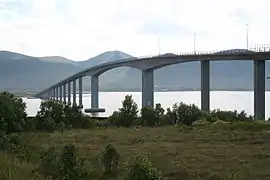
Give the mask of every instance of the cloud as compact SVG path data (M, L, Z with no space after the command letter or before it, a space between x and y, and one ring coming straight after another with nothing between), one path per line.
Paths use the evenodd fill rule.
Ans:
M250 46L257 44L267 44L270 40L268 35L270 28L269 22L270 14L267 7L270 3L266 0L259 0L255 1L247 0L240 0L236 1L230 0L225 1L209 0L146 0L132 0L128 1L124 0L46 0L46 2L38 0L0 0L0 49L14 51L35 56L59 55L76 60L84 60L99 53L110 50L120 50L138 56L158 53L158 39L160 39L161 49L161 53L170 52L193 51L193 33L196 32L196 50L224 49L233 48L245 48L246 29L245 25L249 23L249 38Z

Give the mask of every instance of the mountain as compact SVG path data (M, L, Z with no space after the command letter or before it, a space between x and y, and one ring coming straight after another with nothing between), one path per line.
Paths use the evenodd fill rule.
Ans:
M37 92L59 81L60 80L65 78L81 70L82 68L73 65L68 63L57 63L49 61L44 61L38 58L10 52L6 51L0 51L0 90L7 90L15 92L28 91L33 92Z
M85 61L77 62L61 57L56 56L38 57L34 57L12 52L4 51L0 51L0 91L5 90L16 92L38 92L57 82L82 70L102 63L132 57L131 55L118 51L108 51ZM253 63L250 61L219 61L217 62L211 62L211 88L217 90L253 90ZM189 63L179 64L173 65L156 70L154 78L156 90L168 89L171 90L192 90L200 88L200 62L191 62ZM132 68L123 67L119 68L113 69L101 75L100 80L100 90L111 91L139 91L141 88L141 71ZM90 90L90 78L86 76L83 80L84 90ZM266 72L270 69L270 65L267 61L266 68ZM220 53L229 53L234 50L223 51ZM270 89L267 83L268 90Z
M51 62L64 64L65 63L74 65L78 65L78 63L76 63L76 62L69 59L63 58L65 57L55 56L48 56L44 57L39 57L40 60L46 62Z
M89 67L93 66L107 62L123 59L131 58L132 56L123 52L119 51L108 51L106 52L105 52L89 59L85 61L80 61L79 64L84 67Z

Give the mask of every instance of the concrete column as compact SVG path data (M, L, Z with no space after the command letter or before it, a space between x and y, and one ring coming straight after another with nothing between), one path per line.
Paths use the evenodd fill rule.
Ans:
M54 100L57 100L57 88L54 88L54 92L55 96L54 95Z
M146 70L142 71L142 107L151 106L149 107L154 107L154 75L153 70Z
M73 105L76 105L76 80L77 79L73 80Z
M71 105L71 82L68 82L68 104Z
M59 88L60 94L59 92L60 96L60 102L63 102L63 88L61 84Z
M207 112L211 111L210 110L210 64L209 60L205 61L201 61L201 109Z
M91 108L98 108L99 106L99 79L97 78L100 78L96 75L92 76L91 77Z
M64 84L63 87L63 101L66 105L67 100L66 102L66 84Z
M265 60L254 60L254 119L257 120L265 120Z
M52 100L53 98L53 90L51 88L50 92L50 96L49 99Z
M52 100L56 99L55 98L55 90L54 89L50 90L52 91Z
M83 107L82 100L82 77L80 77L79 80L79 107Z
M50 100L51 98L51 91L48 91L47 96L48 94L47 99Z
M59 87L54 88L56 89L56 100L59 100Z

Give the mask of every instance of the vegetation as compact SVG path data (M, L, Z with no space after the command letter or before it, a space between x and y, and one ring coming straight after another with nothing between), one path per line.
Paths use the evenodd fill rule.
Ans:
M213 110L209 113L203 112L195 105L189 105L182 103L175 104L165 112L159 103L154 107L144 107L139 110L137 104L132 100L132 96L126 96L121 108L113 113L106 122L99 122L84 115L79 107L67 105L57 101L43 101L40 106L40 110L35 118L27 118L25 111L26 107L22 100L9 93L0 93L0 129L1 133L0 140L0 179L72 179L76 180L83 179L124 179L128 180L195 179L266 179L270 177L269 171L270 157L270 124L266 122L254 121L252 116L248 116L245 112Z

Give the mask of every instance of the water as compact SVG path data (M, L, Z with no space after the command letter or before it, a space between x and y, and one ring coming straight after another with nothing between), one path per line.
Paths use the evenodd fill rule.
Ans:
M253 96L253 92L249 91L215 91L210 93L210 108L215 109L219 108L223 110L245 110L249 114L253 114L253 103L254 99ZM129 94L133 96L134 101L141 107L141 92L100 92L99 95L100 96L99 103L100 108L105 108L106 112L101 114L100 116L109 116L114 111L121 107L121 103L124 99L125 95ZM189 104L194 103L200 107L200 91L188 91L184 92L155 92L154 97L156 103L161 103L164 108L170 107L176 102L180 102L182 101ZM27 103L27 107L26 111L29 116L35 116L38 110L41 100L39 99L30 99L22 98ZM83 94L83 108L90 108L90 103L91 101L90 94ZM268 118L270 115L269 102L270 104L270 92L266 92L266 117ZM78 95L77 97L77 104L78 102Z

